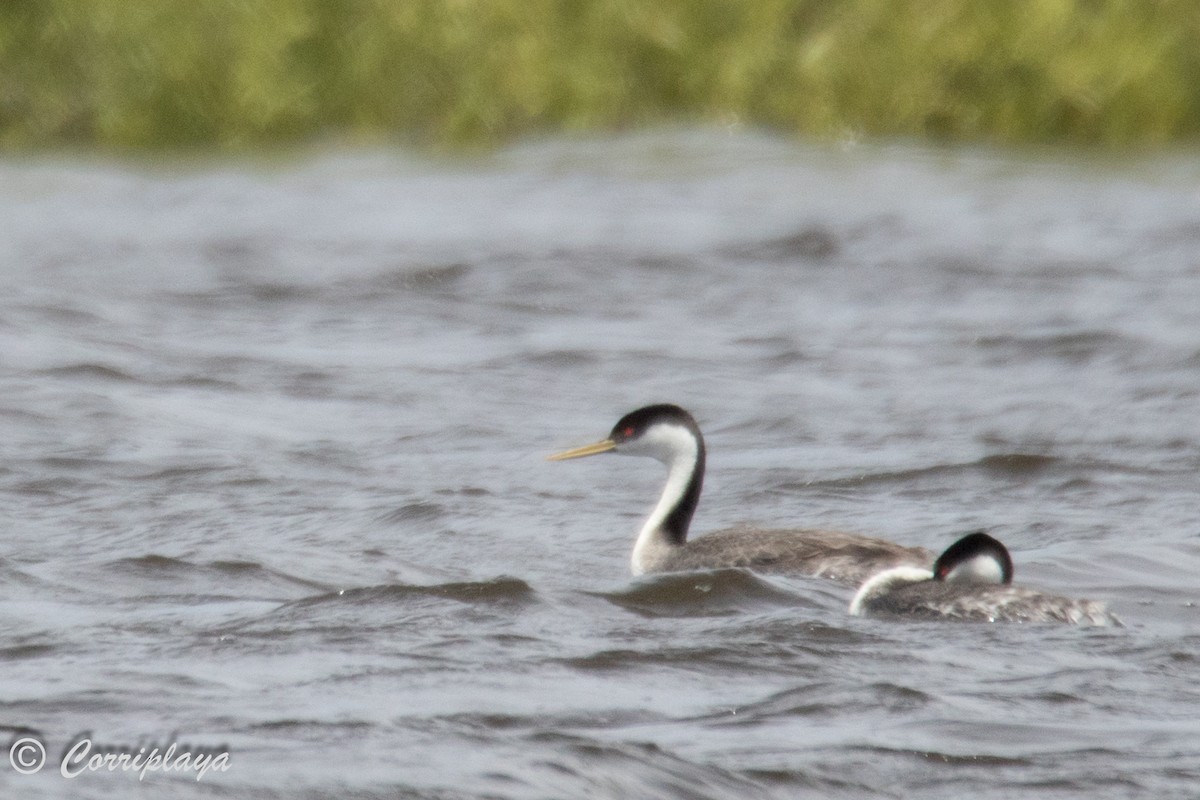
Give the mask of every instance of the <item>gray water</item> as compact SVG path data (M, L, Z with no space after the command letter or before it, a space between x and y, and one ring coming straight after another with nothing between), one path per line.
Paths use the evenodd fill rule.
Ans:
M674 132L606 141L536 143L470 162L438 163L394 153L326 153L268 163L116 164L76 160L0 161L0 514L0 722L11 739L36 734L50 753L41 773L19 775L0 752L3 797L352 798L1180 798L1200 796L1200 610L1200 158L1163 156L1114 163L908 149L814 149L749 134ZM659 400L690 408L708 435L709 472L692 535L735 524L837 527L940 550L966 529L986 528L1011 547L1020 583L1109 602L1125 628L909 623L848 617L849 589L813 579L762 577L736 571L631 579L627 565L634 535L665 477L656 462L612 457L549 464L544 455L602 437L623 412ZM225 772L59 774L61 752L81 733L110 746L176 742L228 752Z

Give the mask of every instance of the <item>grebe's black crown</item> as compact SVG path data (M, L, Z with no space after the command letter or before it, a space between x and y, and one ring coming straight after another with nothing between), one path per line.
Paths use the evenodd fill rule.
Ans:
M663 423L680 425L689 429L699 437L699 429L694 419L686 410L674 404L655 404L638 409L623 416L614 426L610 434L610 439L618 443L637 438L653 425Z

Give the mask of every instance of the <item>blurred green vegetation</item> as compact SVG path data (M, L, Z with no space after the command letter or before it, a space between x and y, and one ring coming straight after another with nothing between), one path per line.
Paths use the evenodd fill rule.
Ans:
M1195 141L1200 130L1200 1L1177 0L570 0L1 0L0 5L0 148L11 151L56 147L241 149L326 138L402 141L437 148L486 146L531 133L620 130L662 122L739 123L818 137L901 137L989 143L1066 143L1118 147Z

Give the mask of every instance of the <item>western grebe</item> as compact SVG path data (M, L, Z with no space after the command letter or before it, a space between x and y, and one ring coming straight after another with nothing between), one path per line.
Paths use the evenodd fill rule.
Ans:
M982 532L974 532L957 541L938 558L931 570L908 565L887 569L873 576L862 585L850 605L850 613L859 616L894 616L922 619L951 619L972 621L1053 622L1087 625L1119 624L1100 602L1067 598L1012 584L1013 569L1011 557L1003 544Z
M547 457L551 460L566 460L608 452L656 458L668 467L668 476L661 497L641 529L632 552L632 573L639 574L742 566L764 573L818 575L855 586L882 569L903 565L928 567L933 555L923 548L908 548L880 539L827 530L768 530L745 528L720 531L688 542L688 528L699 500L705 470L706 452L703 437L692 415L676 405L660 404L634 410L620 419L606 439Z

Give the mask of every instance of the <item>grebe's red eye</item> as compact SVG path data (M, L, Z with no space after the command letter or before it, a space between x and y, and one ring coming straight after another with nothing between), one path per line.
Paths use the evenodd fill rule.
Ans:
M635 429L633 426L627 426L622 432L624 436L628 438L633 436Z

